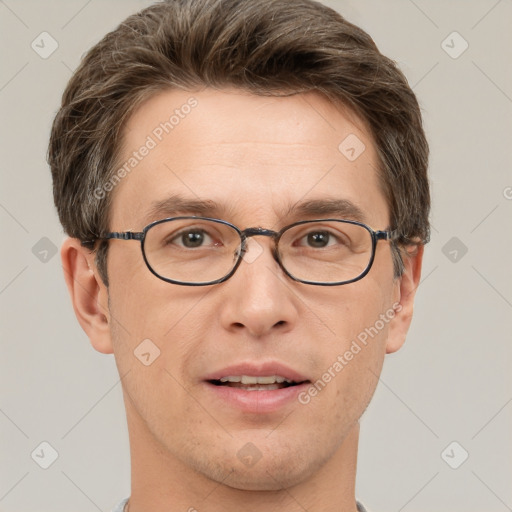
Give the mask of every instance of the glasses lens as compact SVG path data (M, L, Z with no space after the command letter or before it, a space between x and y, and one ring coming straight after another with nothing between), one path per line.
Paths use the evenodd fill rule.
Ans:
M279 243L279 253L282 264L291 275L300 280L322 283L338 283L355 279L365 272L370 262L372 255L372 237L370 231L363 226L342 221L315 221L294 226L284 232Z
M149 265L156 274L165 279L187 283L205 283L223 278L231 271L236 263L240 248L241 241L238 232L230 226L216 221L193 218L184 218L165 221L154 225L147 231L144 244L145 255Z

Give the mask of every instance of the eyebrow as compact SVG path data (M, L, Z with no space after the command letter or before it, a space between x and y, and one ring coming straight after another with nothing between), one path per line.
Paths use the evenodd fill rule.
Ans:
M323 217L334 217L362 222L366 222L366 216L361 208L351 201L346 199L316 199L297 203L289 208L285 216L310 217L318 216Z
M223 206L212 200L189 199L179 195L174 195L162 200L154 201L144 217L144 222L149 223L164 218L183 215L193 215L223 219L231 210L231 208ZM289 206L282 216L287 219L298 219L319 217L323 218L330 217L366 222L366 216L361 208L351 201L346 199L316 199L299 202Z
M192 215L221 218L226 213L226 209L222 207L213 200L192 199L188 199L178 195L174 195L164 199L153 202L149 210L144 217L145 222L151 222L163 218L184 215Z

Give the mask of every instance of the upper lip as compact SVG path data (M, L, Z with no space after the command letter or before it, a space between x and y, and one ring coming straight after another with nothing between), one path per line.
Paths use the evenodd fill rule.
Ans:
M219 380L223 377L232 376L242 376L242 375L259 377L262 376L280 376L285 378L294 382L301 382L309 380L306 377L297 371L277 361L267 361L262 363L250 362L243 362L231 365L215 371L206 376L204 380L208 381Z

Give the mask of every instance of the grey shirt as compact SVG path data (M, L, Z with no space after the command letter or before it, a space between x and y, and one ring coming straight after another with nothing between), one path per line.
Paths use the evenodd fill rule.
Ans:
M125 504L126 504L129 498L124 498L126 499L121 500L112 510L111 512L123 512ZM356 501L358 512L368 512L360 502Z

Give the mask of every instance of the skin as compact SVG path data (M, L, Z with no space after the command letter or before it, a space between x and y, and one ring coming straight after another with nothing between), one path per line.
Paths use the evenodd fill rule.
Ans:
M252 512L355 511L355 479L360 418L372 398L385 355L401 348L411 321L414 295L420 279L422 248L405 259L405 274L395 279L388 241L379 241L371 273L358 282L342 286L322 287L294 282L283 273L271 254L272 239L257 236L249 245L249 252L262 250L251 263L243 262L233 277L224 283L203 287L180 286L164 282L149 272L143 261L139 242L116 240L110 242L108 261L109 289L101 281L91 252L69 237L60 249L65 276L77 318L97 352L114 353L122 383L129 431L132 467L130 512L163 511L239 512L241 504ZM151 202L178 193L189 199L212 199L225 207L222 218L242 228L259 226L277 230L299 218L284 215L289 206L306 199L349 199L364 212L369 226L376 230L389 228L389 209L378 181L375 146L359 118L338 109L315 93L276 98L262 97L231 89L203 91L165 91L149 99L132 115L126 127L122 156L127 158L163 120L193 96L199 104L114 188L110 228L114 231L140 231L147 223L143 218ZM279 360L315 381L350 347L352 340L398 302L402 308L368 344L307 405L294 401L276 412L265 414L245 414L210 398L202 379L210 372L241 361ZM366 150L352 163L337 148L349 133L365 142ZM147 337L162 351L150 366L143 365L132 353ZM250 441L262 455L251 468L241 462L236 453Z

